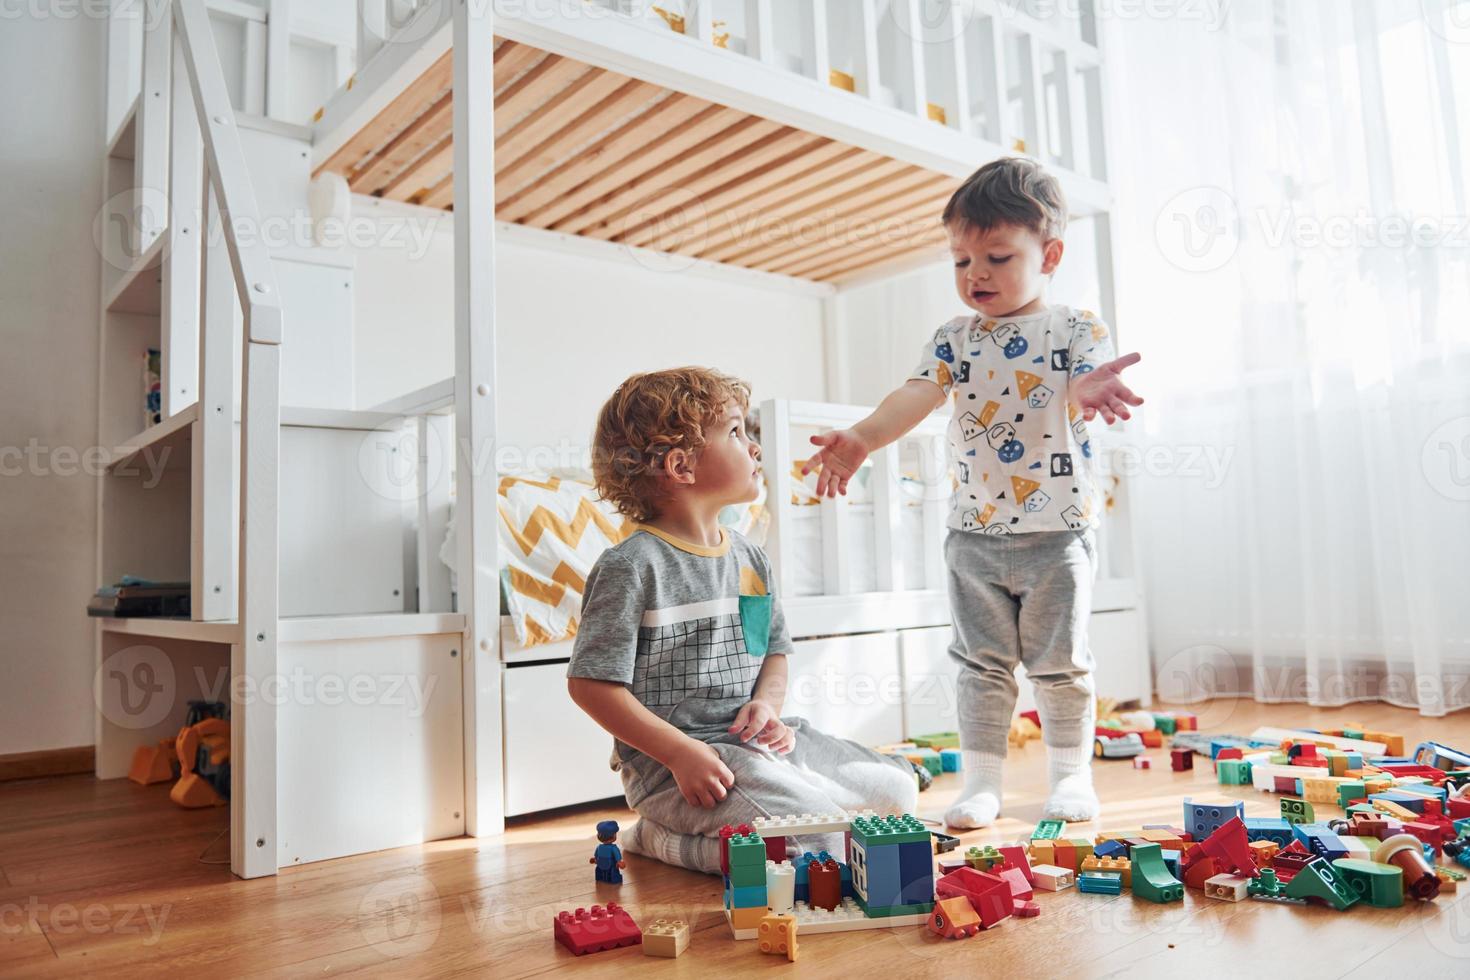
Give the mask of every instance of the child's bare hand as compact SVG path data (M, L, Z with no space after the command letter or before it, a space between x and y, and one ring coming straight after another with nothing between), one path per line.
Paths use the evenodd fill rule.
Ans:
M822 448L803 466L802 476L819 469L816 492L819 497L834 497L846 493L848 482L867 458L870 451L864 440L851 428L811 436L811 443Z
M713 747L704 742L690 738L678 756L669 762L669 767L684 798L692 806L712 808L726 797L728 788L734 785L734 776Z
M1131 353L1084 374L1073 377L1069 383L1069 398L1082 410L1084 418L1090 422L1099 412L1107 424L1132 418L1128 407L1142 405L1145 400L1133 392L1120 378L1121 370L1139 362L1142 355Z
M794 746L795 733L780 720L776 709L764 701L752 700L741 707L734 722L727 731L737 733L743 743L755 738L758 743L770 750L782 754L790 752Z

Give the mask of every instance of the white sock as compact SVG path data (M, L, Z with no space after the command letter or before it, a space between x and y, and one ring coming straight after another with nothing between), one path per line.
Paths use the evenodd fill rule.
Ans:
M620 834L619 842L627 852L648 857L673 865L699 871L718 874L720 870L718 839L678 833L642 817L631 827Z
M1092 820L1098 815L1100 804L1092 784L1091 755L1086 746L1058 747L1047 745L1050 792L1042 812L1044 819L1059 819L1071 822Z
M992 824L999 814L1004 760L1004 755L965 750L961 754L965 782L960 797L945 813L945 824L961 829L981 828Z

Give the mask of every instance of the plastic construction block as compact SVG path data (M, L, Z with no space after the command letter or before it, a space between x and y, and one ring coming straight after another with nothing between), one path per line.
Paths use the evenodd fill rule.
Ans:
M853 872L854 893L860 904L866 909L900 904L902 888L898 846L887 845L868 846L854 838L851 844L851 860Z
M1150 770L1152 767L1152 761L1149 757L1143 756L1135 756L1132 761L1133 768L1137 770Z
M1050 865L1035 865L1031 868L1035 889L1049 891L1060 891L1074 886L1076 874L1073 870Z
M732 867L727 877L730 885L736 888L764 887L766 883L765 865L746 864Z
M847 832L854 819L861 817L877 818L875 811L869 809L853 813L784 815L779 817L758 818L750 822L755 833L764 836L795 836L813 834Z
M642 938L642 950L645 955L670 958L677 958L689 945L689 928L686 922L682 920L659 919L643 929Z
M804 870L807 878L807 892L805 901L813 907L830 910L836 907L842 901L842 890L841 867L838 862L824 851L818 858L808 854L803 857L803 868L798 868L798 875Z
M864 907L864 912L870 919L895 918L910 918L914 916L926 916L932 911L934 904L933 897L929 901L907 904L902 904L879 907Z
M642 941L642 932L624 909L616 903L610 903L605 907L595 904L591 909L577 908L574 912L560 911L553 925L554 939L577 956L637 944Z
M1400 908L1404 903L1403 870L1395 866L1356 858L1343 858L1332 862L1334 868L1349 888L1368 906L1380 908Z
M1251 879L1244 876L1229 874L1218 874L1207 879L1204 883L1204 897L1232 902L1244 901L1248 896L1248 887Z
M1011 914L1012 900L1009 887L1005 881L997 876L970 868L963 868L938 880L935 887L936 899L959 897L966 898L980 917L984 928L990 928Z
M748 908L767 908L767 900L768 894L766 886L763 884L759 886L739 887L728 885L725 894L725 904L727 908L735 909Z
M1240 817L1233 817L1200 843L1199 850L1203 855L1214 858L1223 872L1252 875L1256 872L1253 856L1248 845L1244 823Z
M1135 895L1157 903L1164 903L1183 900L1184 885L1169 873L1164 863L1160 846L1155 843L1132 848L1130 853L1132 866L1132 890Z
M772 836L768 835L763 838L765 846L767 860L779 863L787 859L787 839L783 836Z
M766 915L757 928L758 950L764 954L784 956L791 962L796 962L798 958L798 947L797 938L798 924L794 914Z
M1126 857L1102 857L1092 856L1084 859L1082 866L1082 873L1093 872L1109 872L1119 874L1125 888L1131 888L1132 869L1130 860Z
M852 839L867 846L886 844L898 844L920 841L927 843L931 842L930 831L917 818L910 814L879 816L858 816L851 821Z
M1174 747L1170 751L1171 770L1176 771L1193 770L1193 751L1183 747ZM1172 734L1171 731L1165 734Z
M962 841L958 837L936 831L931 831L931 837L933 841L933 850L936 855L942 854L956 850Z
M1127 846L1120 841L1114 840L1109 840L1097 844L1093 850L1093 854L1098 857L1126 857L1127 853Z
M939 775L943 772L942 760L938 752L924 747L905 751L900 754L914 765L925 769L931 777Z
M1042 820L1037 825L1031 837L1031 841L1042 840L1054 840L1060 838L1065 828L1065 822L1058 820Z
M959 750L960 736L953 731L912 737L909 741L918 746L938 750L946 749L953 750Z
M1308 863L1287 885L1285 895L1289 898L1318 900L1340 911L1345 910L1358 901L1358 895L1334 869L1328 861L1318 858Z
M940 752L942 772L957 772L962 771L962 753L957 749L944 748Z
M1040 915L1041 910L1039 905L1032 901L1017 898L1013 902L1013 916L1021 918L1025 918L1036 917Z
M899 872L901 892L898 904L905 905L932 901L934 892L934 856L930 843L913 842L897 845L899 857Z
M789 914L794 906L795 898L795 867L789 862L785 861L778 863L768 860L765 869L766 906L777 915Z
M927 923L929 931L944 938L955 939L965 938L975 935L983 928L980 917L975 911L968 900L962 897L939 899L930 915Z
M1434 898L1439 892L1442 884L1434 873L1432 864L1424 855L1421 843L1410 834L1397 834L1384 839L1374 853L1373 860L1382 863L1390 864L1403 870L1405 893L1416 899L1427 901Z
M753 938L754 931L758 928L760 922L770 911L764 906L745 908L738 908L727 910L727 916L732 928L737 931L750 931L751 935L743 938Z
M1122 891L1122 885L1121 876L1116 873L1108 872L1083 872L1077 876L1077 888L1079 892L1094 894L1119 895Z
M1310 803L1300 799L1282 798L1280 802L1280 818L1290 824L1310 824L1314 822L1314 812Z
M1223 785L1249 785L1251 781L1251 763L1236 759L1228 759L1217 762L1216 767L1217 782Z
M731 837L728 843L729 863L732 868L743 866L753 866L763 869L767 859L764 842L758 834L737 834Z
M1027 853L1026 845L1019 843L999 846L998 850L1004 857L1008 866L1020 868L1028 881L1034 883L1031 865Z
M984 847L972 846L965 852L966 859L970 866L982 871L991 871L995 866L1006 864L1006 857L992 845L985 845Z
M1007 867L996 872L997 876L1002 878L1009 886L1012 897L1028 900L1033 896L1033 887L1019 867Z
M1184 829L1192 835L1195 840L1204 840L1233 818L1244 819L1244 803L1239 801L1228 803L1199 804L1186 797L1183 802Z
M1345 809L1353 802L1366 799L1366 788L1363 782L1349 782L1337 784L1337 805Z

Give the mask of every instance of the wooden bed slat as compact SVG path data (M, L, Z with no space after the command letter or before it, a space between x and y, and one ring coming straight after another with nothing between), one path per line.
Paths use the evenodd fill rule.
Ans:
M822 282L842 282L943 245L937 213L957 181L936 172L526 45L501 39L493 51L496 219ZM353 191L440 209L453 207L452 54L444 55L317 170L344 174Z

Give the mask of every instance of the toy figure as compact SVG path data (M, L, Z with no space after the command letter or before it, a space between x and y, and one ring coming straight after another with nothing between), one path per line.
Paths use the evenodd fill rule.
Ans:
M595 881L621 885L623 879L620 871L627 866L616 843L620 828L617 822L613 820L598 822L596 830L599 843L594 856L588 862L596 865Z

